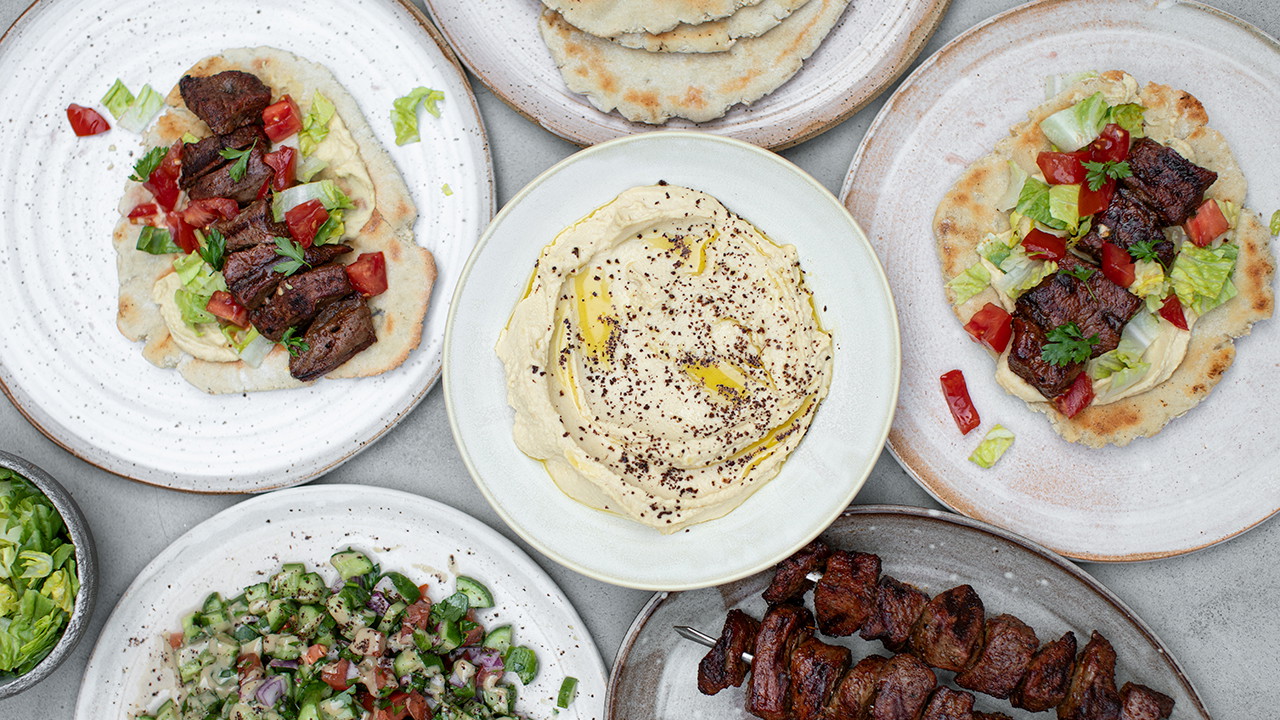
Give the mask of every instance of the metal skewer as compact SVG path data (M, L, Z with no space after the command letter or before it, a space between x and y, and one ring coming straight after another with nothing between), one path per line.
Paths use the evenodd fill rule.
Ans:
M709 648L714 646L716 639L692 627L680 625L674 626L674 628L679 635L684 638L695 642ZM749 663L753 662L753 654L744 652L741 656L743 660Z

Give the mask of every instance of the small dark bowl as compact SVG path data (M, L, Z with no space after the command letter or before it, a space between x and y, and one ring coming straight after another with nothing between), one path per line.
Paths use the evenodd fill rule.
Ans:
M89 624L96 596L98 573L96 550L88 523L69 492L51 476L40 468L17 456L0 451L0 467L14 471L25 478L47 496L66 524L74 547L80 585L71 616L62 636L49 654L26 674L0 680L0 699L15 695L32 687L51 674L69 656L80 640Z

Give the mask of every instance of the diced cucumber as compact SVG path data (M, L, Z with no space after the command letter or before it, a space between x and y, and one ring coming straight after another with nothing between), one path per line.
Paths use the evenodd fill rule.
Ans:
M441 623L438 629L439 632L436 643L436 648L442 653L450 652L461 646L463 640L463 636L456 621L446 621Z
M299 712L297 720L320 720L318 704L313 702L314 703L306 703L300 706Z
M324 608L317 605L308 604L300 607L296 614L296 633L303 637L310 637L316 635L322 624L327 614Z
M504 625L493 629L487 633L483 641L483 647L497 650L501 654L506 654L512 643L513 631L512 626L508 625Z
M202 636L204 634L199 623L199 615L196 613L191 613L183 618L182 624L185 643L190 643Z
M539 668L538 660L535 652L527 646L514 646L505 654L504 661L506 669L517 674L523 684L528 685L536 678Z
M179 664L179 674L181 679L184 684L193 682L199 675L205 665L198 659L193 659Z
M231 619L225 611L217 611L215 612L202 614L200 618L200 624L205 627L209 633L217 633L228 632L232 626Z
M474 579L467 576L458 576L456 583L456 589L467 597L471 608L489 608L494 606L493 596L486 586Z
M354 577L366 574L373 571L374 565L364 554L349 548L348 550L332 554L330 561L345 582Z
M208 595L203 604L202 611L207 614L218 613L225 609L225 604L219 593L215 592Z
M411 649L407 649L399 653L395 659L393 665L394 674L398 677L403 677L411 674L415 672L420 672L426 670L421 655L415 650Z
M312 572L302 575L299 581L297 592L297 598L300 602L313 604L322 601L327 594L327 588L323 579L319 574Z
M297 563L283 564L281 571L270 578L269 587L272 596L276 598L295 598L298 592L298 588L301 577L305 570L305 565Z
M557 697L557 707L567 709L576 696L578 684L577 678L568 675L562 682Z
M304 649L302 642L296 635L288 634L273 634L266 636L264 643L264 650L268 656L282 660L295 660L300 657Z
M421 592L417 586L403 574L396 572L387 572L382 577L388 579L398 595L397 599L407 604L415 603L421 596Z
M435 636L420 629L415 629L412 636L414 643L418 649L424 652L429 652L433 650L435 646L436 640Z
M407 607L404 602L396 602L389 606L387 611L383 614L382 618L379 622L377 629L384 634L390 635L395 625Z
M286 599L276 599L269 602L267 611L263 618L265 620L266 626L272 633L278 632L297 610L297 605L294 601Z
M265 607L265 603L270 599L270 591L268 583L263 582L250 586L245 589L245 598L248 604L251 612L261 612L261 610L255 610L255 605L261 605Z
M260 635L251 624L246 623L235 626L231 636L239 642L244 643L250 641Z
M423 664L423 674L428 676L437 675L443 675L445 668L443 660L439 655L429 652L420 653L420 658Z
M498 686L493 688L485 690L482 695L482 699L485 705L494 713L507 714L514 712L515 698L515 688L511 686Z
M158 710L155 716L156 720L180 720L179 709L174 701L171 699L165 702Z

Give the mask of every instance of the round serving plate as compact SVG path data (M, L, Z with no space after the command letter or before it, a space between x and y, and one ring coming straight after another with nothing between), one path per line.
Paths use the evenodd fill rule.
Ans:
M1008 528L1070 557L1093 561L1147 560L1187 553L1236 536L1276 513L1280 506L1280 425L1273 421L1280 394L1274 359L1280 350L1280 320L1263 321L1237 343L1235 362L1205 401L1156 435L1119 448L1092 449L1061 440L1046 419L995 385L990 357L969 339L947 304L931 226L937 204L967 165L985 154L1044 99L1045 78L1065 72L1127 70L1141 83L1157 82L1190 92L1204 104L1212 126L1224 133L1249 183L1248 205L1269 214L1280 202L1280 143L1274 142L1274 118L1280 115L1280 43L1239 19L1195 2L1131 0L1040 0L998 15L955 38L908 77L873 122L856 154L841 194L847 208L864 226L886 269L899 302L904 351L902 394L888 446L906 470L939 501L968 516ZM938 385L940 374L959 367L985 424L967 437L958 433ZM966 460L983 435L996 422L1016 433L1014 445L993 469L985 470Z
M679 119L669 120L664 127L679 129L695 128L775 149L787 148L824 132L862 108L910 67L940 22L951 0L854 0L830 34L794 77L750 106L736 105L722 118L699 124ZM616 112L601 113L586 97L569 91L538 30L538 19L544 7L538 0L513 0L509 2L475 2L471 0L426 0L427 8L465 64L500 98L522 115L566 140L585 146L626 135L654 130L655 126L628 121Z
M132 720L138 711L154 711L166 696L168 685L154 682L160 675L162 645L187 613L197 608L211 591L229 596L277 571L283 562L302 562L331 582L338 577L329 562L330 554L351 547L367 552L386 570L394 569L430 586L429 597L438 601L452 592L454 577L465 574L484 583L494 595L496 607L478 612L481 624L512 624L516 642L534 649L541 665L534 683L520 687L517 708L523 716L552 717L562 679L568 675L580 680L576 700L556 717L589 720L602 716L606 678L604 664L582 620L553 580L514 544L478 520L442 504L411 494L370 486L326 485L289 490L249 499L218 514L185 533L146 566L121 597L98 640L81 683L75 717L81 720Z
M899 359L895 310L881 269L857 224L819 183L782 157L743 142L695 132L657 132L615 140L580 152L559 163L521 190L490 225L464 271L446 334L444 391L452 428L464 460L483 493L506 523L538 550L570 568L601 581L644 589L681 589L718 584L752 574L788 555L823 530L856 495L881 451L897 393ZM493 348L525 286L542 248L565 228L630 188L661 181L708 192L780 244L794 244L823 324L833 335L834 363L830 391L802 442L775 478L726 516L667 535L633 521L581 505L559 491L541 463L520 452L512 437L513 410L507 404L505 372Z
M908 507L873 505L848 508L821 537L832 547L880 555L884 574L914 585L931 595L961 584L970 584L981 597L987 616L1010 613L1034 628L1042 644L1072 630L1082 647L1094 629L1110 640L1118 655L1116 681L1142 683L1175 699L1174 717L1208 720L1209 714L1179 664L1147 625L1099 582L1047 548L988 524L944 512ZM774 577L771 569L722 587L676 593L659 593L643 608L622 642L610 679L606 720L653 720L676 717L754 718L745 709L745 690L731 687L714 696L701 695L697 687L698 664L708 649L675 634L674 625L691 626L715 638L721 631L727 611L736 607L759 619L768 607L760 595ZM978 694L975 710L1010 714L1017 720L1030 720L1043 716L1011 708L1007 702ZM834 639L823 636L823 640L851 647L855 661L872 654L889 655L882 645L853 637ZM950 685L951 673L939 672L940 683ZM812 594L805 601L812 609Z
M483 126L462 68L419 11L401 0L320 0L303 6L242 0L186 5L180 13L160 0L41 0L30 7L0 41L0 70L8 80L0 90L0 171L12 179L0 208L0 297L8 310L0 324L0 384L19 410L52 440L88 462L134 480L198 493L261 491L304 482L342 463L378 438L416 405L439 375L447 308L466 257L493 211L492 171ZM95 106L117 77L136 91L145 83L166 94L190 65L225 48L272 45L325 65L354 97L406 181L418 209L417 241L432 251L439 273L419 346L399 369L360 380L323 380L305 389L210 397L187 384L175 371L155 368L142 357L142 346L125 339L116 329L118 283L112 238L121 191L142 146L139 136L117 127L99 137L75 138L63 110L71 103ZM396 147L389 115L393 99L423 85L445 91L442 119L423 115L421 143Z

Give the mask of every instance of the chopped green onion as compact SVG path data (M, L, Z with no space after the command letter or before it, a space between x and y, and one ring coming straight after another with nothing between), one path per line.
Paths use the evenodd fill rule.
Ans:
M567 709L575 698L579 681L574 677L568 675L563 681L560 687L557 698L557 706L563 709Z

